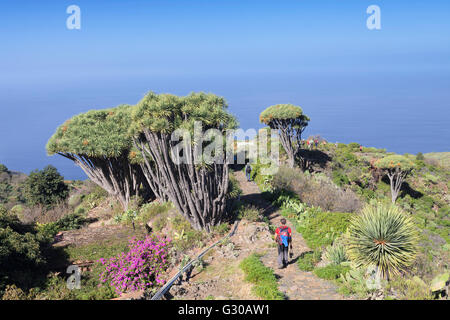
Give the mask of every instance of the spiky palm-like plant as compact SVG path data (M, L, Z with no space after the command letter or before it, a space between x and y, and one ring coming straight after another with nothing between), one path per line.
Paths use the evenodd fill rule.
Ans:
M418 247L418 234L412 221L411 217L402 212L399 208L393 205L378 204L377 206L368 206L364 208L361 214L353 217L350 222L348 230L348 254L350 259L358 265L367 267L373 265L377 267L379 273L388 280L390 275L398 274L412 264L416 255Z

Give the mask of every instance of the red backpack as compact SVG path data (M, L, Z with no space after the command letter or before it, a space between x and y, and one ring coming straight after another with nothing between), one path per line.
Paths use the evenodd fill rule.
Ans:
M290 240L289 229L289 227L285 226L283 227L279 227L279 235L277 235L277 243L281 245L282 243L287 248Z

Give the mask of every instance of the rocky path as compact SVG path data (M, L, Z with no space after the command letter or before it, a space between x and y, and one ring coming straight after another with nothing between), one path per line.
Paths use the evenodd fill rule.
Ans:
M289 264L285 269L277 269L277 249L273 247L265 252L267 253L262 258L263 263L274 270L277 277L279 277L279 288L286 296L290 300L339 300L345 298L336 292L336 287L328 281L316 277L313 273L301 271L295 263L302 253L311 251L306 245L302 237L288 221L288 226L292 228L293 244L293 251L294 255ZM269 219L271 224L275 226L281 225L280 221L282 217L276 209L262 197L261 193L256 183L247 181L244 173L241 171L234 173L243 191L242 200L260 208Z
M245 281L245 275L239 266L240 262L251 254L256 253L262 255L262 262L267 266L273 269L278 279L279 288L289 300L335 300L344 298L336 292L336 287L330 282L320 279L310 272L304 272L299 269L296 262L300 255L304 252L310 251L300 234L298 234L290 224L293 234L294 255L286 269L277 269L277 249L267 223L263 222L253 222L242 220L235 233L228 242L211 250L204 258L205 266L203 270L194 270L193 274L187 280L173 286L170 290L167 298L189 300L220 299L240 300L244 299L255 300L259 299L252 291L253 285ZM242 191L241 200L260 209L264 215L268 217L271 225L279 226L281 217L277 209L264 199L257 185L253 182L247 182L244 172L236 172L235 175L240 184Z

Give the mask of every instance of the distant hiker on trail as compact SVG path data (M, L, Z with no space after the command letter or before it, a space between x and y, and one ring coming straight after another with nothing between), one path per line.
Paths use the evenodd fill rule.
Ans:
M319 143L317 139L314 140L316 141L314 141L316 149L317 149L318 145L318 143Z
M309 149L312 150L314 142L311 138L309 141Z
M286 224L286 219L283 218L280 220L282 225L276 229L275 233L276 235L275 240L278 245L278 266L280 269L286 267L288 263L288 251L290 245L291 255L292 258L292 233L291 229Z
M363 150L363 148L361 144L359 148L360 150L361 153Z
M249 163L247 162L246 166L245 167L245 172L247 179L247 181L251 181L251 173L252 169Z

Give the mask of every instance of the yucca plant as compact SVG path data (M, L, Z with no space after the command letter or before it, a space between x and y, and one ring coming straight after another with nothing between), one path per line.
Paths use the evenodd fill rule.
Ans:
M349 257L356 265L366 267L373 265L377 267L378 271L385 279L389 279L389 276L398 274L412 264L416 255L418 248L418 235L411 218L401 211L398 207L391 205L379 204L375 206L370 205L364 208L361 214L353 217L350 222L347 235L348 253Z

